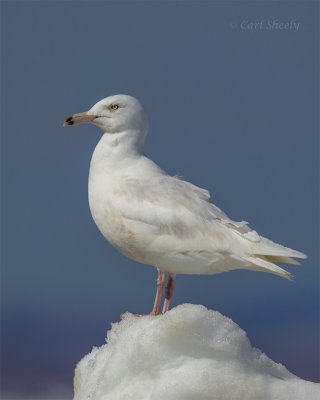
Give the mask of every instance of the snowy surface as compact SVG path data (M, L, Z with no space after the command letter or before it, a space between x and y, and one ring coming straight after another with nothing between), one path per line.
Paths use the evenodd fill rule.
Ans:
M107 344L93 350L80 361L76 369L74 384L75 391L74 400L213 400L287 400L315 400L320 398L320 384L305 381L290 373L283 365L275 363L259 350L252 347L244 331L230 319L215 311L209 310L200 305L183 304L160 316L148 316L137 318L127 312L122 321L113 325L107 336Z

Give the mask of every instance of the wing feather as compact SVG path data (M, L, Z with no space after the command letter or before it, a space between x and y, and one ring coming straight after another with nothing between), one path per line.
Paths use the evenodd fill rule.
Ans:
M158 234L170 234L182 239L195 237L199 234L209 236L214 248L223 251L245 251L249 255L258 256L260 264L267 261L286 262L295 263L290 257L306 258L304 254L273 242L261 236L247 225L246 221L237 222L232 220L219 208L210 202L210 195L208 191L200 188L176 176L171 176L164 174L151 179L144 180L129 177L124 181L119 182L119 187L114 188L117 193L117 208L123 217L129 220L151 225L157 228ZM264 260L261 256L267 256Z

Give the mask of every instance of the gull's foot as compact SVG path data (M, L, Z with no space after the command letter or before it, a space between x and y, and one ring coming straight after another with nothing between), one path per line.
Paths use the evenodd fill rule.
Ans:
M152 316L162 315L164 314L160 311L153 311L148 314L143 314L139 313L131 314L135 317L137 317ZM121 320L125 319L126 315L125 314L121 314L120 316Z
M150 314L131 314L135 317L138 317L147 316ZM125 314L121 314L120 316L121 320L125 319L126 315Z
M164 314L160 311L156 312L151 311L153 312L151 312L148 314L133 314L134 317L138 317L149 316L155 316Z
M160 311L153 311L148 315L153 316L162 315L162 312Z

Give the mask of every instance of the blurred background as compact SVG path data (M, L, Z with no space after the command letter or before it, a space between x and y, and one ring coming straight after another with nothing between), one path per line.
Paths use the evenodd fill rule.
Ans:
M111 247L100 234L91 217L87 199L87 178L91 154L101 135L99 129L90 125L62 128L63 119L71 113L85 111L103 97L122 92L138 97L148 110L150 126L145 153L170 174L180 174L193 183L209 190L215 203L234 220L245 220L261 234L275 241L309 254L302 267L287 266L294 277L293 283L269 274L238 271L212 276L177 276L173 304L200 303L231 318L245 330L253 345L303 379L319 382L319 344L318 173L318 54L318 2L260 2L187 1L183 2L43 1L2 1L2 355L2 395L4 399L71 399L73 374L76 363L95 346L102 345L111 323L118 321L122 312L148 313L152 308L155 291L156 269L128 260Z

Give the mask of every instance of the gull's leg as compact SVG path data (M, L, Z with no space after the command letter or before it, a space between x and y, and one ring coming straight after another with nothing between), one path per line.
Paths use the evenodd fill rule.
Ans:
M162 311L163 315L169 308L171 299L173 294L174 288L174 281L175 275L169 274L168 272L168 282L166 288L165 295L165 299Z
M160 306L162 295L165 285L166 280L165 273L158 268L157 288L154 304L152 312L151 311L150 315L157 315L161 314L160 310Z

